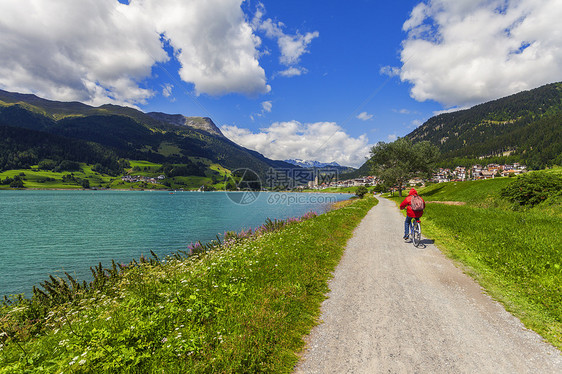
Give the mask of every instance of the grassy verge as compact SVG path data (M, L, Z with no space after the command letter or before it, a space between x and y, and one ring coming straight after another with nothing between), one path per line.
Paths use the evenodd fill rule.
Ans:
M246 238L234 235L218 248L186 259L170 258L160 263L143 263L127 268L101 288L80 292L71 301L55 304L40 315L25 302L0 308L0 373L21 373L30 371L67 372L209 373L290 372L297 361L297 353L304 346L303 338L316 323L320 305L328 291L327 282L356 226L377 200L366 198L342 208L305 221L289 223L279 230L259 233ZM274 227L278 226L276 222L268 222Z
M492 297L503 303L507 310L516 316L528 327L539 333L554 346L562 349L562 253L562 217L559 206L540 206L524 211L511 211L509 205L501 200L497 193L511 178L501 180L442 184L421 190L420 195L429 201L441 199L468 202L463 206L429 204L422 219L424 235L434 240L444 253L463 264L466 271L478 281ZM394 197L398 204L402 199Z

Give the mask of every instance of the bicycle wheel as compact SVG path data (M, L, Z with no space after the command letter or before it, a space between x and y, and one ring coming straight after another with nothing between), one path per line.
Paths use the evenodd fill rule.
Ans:
M414 245L414 246L418 247L421 241L421 227L419 222L415 220L413 220L412 240L412 242Z

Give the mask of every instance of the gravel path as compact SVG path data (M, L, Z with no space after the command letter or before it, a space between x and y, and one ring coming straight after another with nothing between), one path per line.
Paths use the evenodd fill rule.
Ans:
M404 219L393 202L381 198L380 203L372 209L357 228L331 281L329 297L322 305L321 324L314 329L308 339L308 345L300 362L295 369L296 373L562 373L562 356L560 351L543 342L539 335L527 329L499 304L483 293L479 285L457 268L426 238L423 246L416 248L402 240Z

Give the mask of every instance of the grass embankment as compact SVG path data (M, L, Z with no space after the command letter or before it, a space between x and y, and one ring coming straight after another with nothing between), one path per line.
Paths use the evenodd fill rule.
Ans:
M561 203L540 204L532 208L514 211L510 203L500 197L499 191L514 181L514 177L471 182L453 182L430 186L419 191L426 201L465 201L467 205L457 206L428 203L422 221L424 236L430 238L450 257L462 263L467 271L484 287L491 296L503 303L507 310L514 314L529 328L533 329L558 348L562 348L562 232L562 207ZM398 204L402 199L394 197Z
M328 290L327 282L357 224L377 201L372 198L365 198L353 204L301 222L288 223L283 229L251 235L228 235L227 245L184 259L169 258L166 262L155 264L145 263L128 267L101 287L78 292L70 302L54 303L47 309L48 301L34 307L25 302L0 308L0 373L47 372L61 372L210 373L291 372L303 344L303 338L316 323L320 306Z

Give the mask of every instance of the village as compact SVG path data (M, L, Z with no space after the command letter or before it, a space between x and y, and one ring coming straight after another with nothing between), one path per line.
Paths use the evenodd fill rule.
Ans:
M518 163L512 164L489 164L485 166L479 165L474 165L470 168L459 166L453 169L445 168L441 168L437 169L430 179L426 180L419 178L410 179L407 185L414 186L423 186L426 182L435 183L441 183L453 181L460 181L490 179L498 177L504 177L515 176L527 172L526 166ZM315 189L321 189L337 187L373 186L379 183L378 179L373 175L364 177L346 180L338 180L335 178L328 178L316 177L315 180L308 183L308 188Z
M130 183L143 182L147 183L156 184L165 179L165 175L160 175L157 177L151 177L136 175L138 176L126 175L125 175L120 178L124 182Z
M527 171L526 166L518 163L501 165L502 164L474 165L470 168L459 166L453 169L445 168L441 168L437 169L429 180L418 178L410 179L407 184L410 186L420 186L424 185L428 182L433 183L441 183L453 181L460 181L490 179L500 177L506 177L519 175ZM305 185L302 185L296 188L302 189L306 188L319 190L329 188L339 188L361 186L373 186L379 184L379 180L374 176L369 176L358 178L343 180L339 180L337 172L328 172L316 173L314 180L310 181ZM125 175L121 177L122 182L132 183L141 182L153 184L161 183L166 177L163 174L156 177Z

